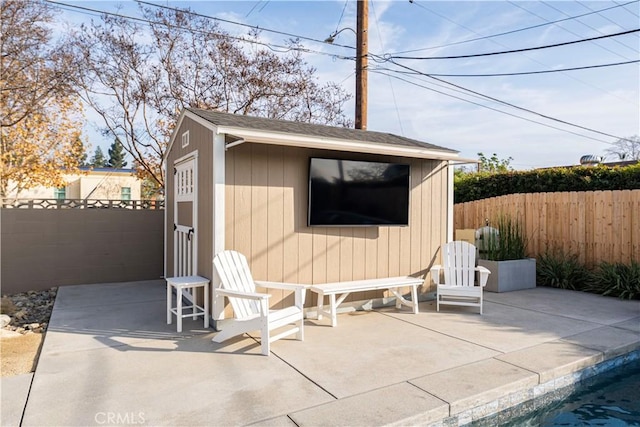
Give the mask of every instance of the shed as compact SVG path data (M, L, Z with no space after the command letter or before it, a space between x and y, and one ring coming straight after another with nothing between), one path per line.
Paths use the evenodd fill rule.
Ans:
M410 275L426 276L429 268L436 260L440 245L453 237L453 164L462 161L457 151L400 136L386 133L246 116L191 108L182 111L165 154L166 189L165 277L196 274L211 279L216 287L212 261L215 254L227 248L246 254L255 280L313 284ZM404 226L308 226L309 189L309 165L312 158L409 164L408 224ZM380 292L367 292L349 296L358 300L379 301L386 296ZM271 299L272 304L279 305L288 295L275 295ZM430 280L422 288L422 293L429 292ZM308 298L307 305L312 306L316 302ZM222 313L213 313L215 319Z

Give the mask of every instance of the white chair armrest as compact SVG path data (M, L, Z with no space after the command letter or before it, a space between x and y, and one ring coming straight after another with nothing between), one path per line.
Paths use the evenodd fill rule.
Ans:
M433 282L436 286L440 284L440 273L442 269L443 269L441 265L435 265L430 269L431 277L431 278Z
M259 281L253 281L258 286L269 289L277 289L295 291L295 305L299 307L303 307L305 302L306 296L306 290L311 287L311 285L297 284L277 282Z
M270 298L271 296L270 294L260 293L255 293L243 292L239 291L227 290L218 288L214 290L214 295L219 296L233 297L245 299L258 300L265 300Z
M485 286L487 282L489 274L492 272L485 267L483 266L476 266L475 270L480 273L479 283L481 287Z
M254 281L256 285L265 288L270 288L295 291L296 290L305 290L312 285L297 284L287 283L276 282L262 281Z

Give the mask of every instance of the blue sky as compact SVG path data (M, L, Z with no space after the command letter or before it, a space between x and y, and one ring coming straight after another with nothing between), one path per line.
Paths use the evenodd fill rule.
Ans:
M548 116L615 136L625 137L640 134L640 63L592 69L519 76L480 77L437 77L445 82L422 75L399 74L400 67L383 59L391 57L398 64L426 74L496 74L570 68L640 60L640 33L527 52L458 59L400 59L396 56L434 57L468 55L526 48L567 42L640 28L639 1L454 1L396 0L369 2L369 51L380 60L369 62L368 129L398 134L458 150L463 157L476 158L478 152L513 158L512 165L517 169L574 164L585 154L602 155L616 138L574 127L474 96L460 87ZM314 39L319 42L304 40L303 45L314 52L305 54L305 60L316 68L319 80L339 83L352 94L355 90L355 63L342 57L355 56L355 34L348 30L341 32L333 45L321 42L333 32L346 27L356 29L356 2L352 0L298 1L251 0L243 1L164 1L157 4L174 7L188 7L201 14ZM115 11L122 5L121 13L137 15L136 2L60 1L106 11ZM57 18L73 25L93 17L66 8ZM283 45L287 36L263 30L261 37L267 43ZM90 124L87 132L93 145L101 145L105 151L111 141L102 141ZM246 34L247 27L223 23L224 28L233 34ZM463 42L533 26L537 28L470 42ZM554 24L547 23L607 8L611 9ZM354 109L352 101L345 108L351 115ZM489 109L501 110L519 118Z

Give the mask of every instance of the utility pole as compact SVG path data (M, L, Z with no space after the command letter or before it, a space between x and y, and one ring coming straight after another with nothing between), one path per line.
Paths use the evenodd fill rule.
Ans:
M355 128L367 130L367 97L368 79L367 75L368 59L368 0L357 0L357 12L356 51L356 71L355 75L356 81L355 110Z

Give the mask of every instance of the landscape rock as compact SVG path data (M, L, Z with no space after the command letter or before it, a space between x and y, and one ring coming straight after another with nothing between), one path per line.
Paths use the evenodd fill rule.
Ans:
M38 355L51 314L57 292L57 287L42 291L32 291L11 295L4 295L1 300L1 307L0 348L0 358L1 366L0 373L1 377L25 374L34 371L37 364Z
M48 290L38 291L30 291L22 293L10 295L6 295L2 297L2 319L0 322L2 329L12 331L23 334L30 332L45 332L51 315L57 292L57 288L52 288ZM5 323L8 316L9 322Z
M14 314L17 309L15 305L12 300L8 297L2 297L0 301L0 313L10 315Z
M11 317L5 314L0 314L0 328L3 328L11 323Z

